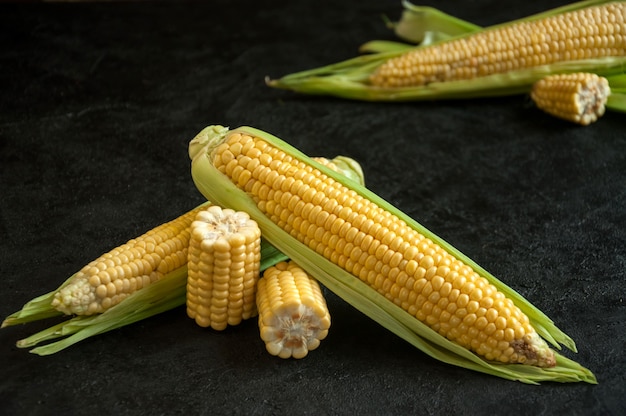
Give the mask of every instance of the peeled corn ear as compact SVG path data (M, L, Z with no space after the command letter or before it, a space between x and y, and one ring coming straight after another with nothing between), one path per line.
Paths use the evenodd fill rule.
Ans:
M127 296L161 279L169 273L185 265L187 261L187 250L189 242L189 226L200 208L197 208L177 218L153 229L145 234L114 249L86 265L72 277L70 281L56 293L51 305L64 314L89 315L103 312L119 303Z
M192 142L192 175L199 190L209 199L224 206L248 212L259 224L265 237L315 278L364 313L434 357L450 363L504 377L529 382L544 380L594 382L593 374L550 349L540 337L575 348L572 340L555 327L551 321L522 297L496 279L466 257L398 210L356 183L347 181L273 136L248 126L228 132L205 129ZM510 364L496 364L497 360L504 363L524 363L524 370Z
M258 284L257 303L259 314L259 321L260 336L265 343L268 353L282 358L303 358L311 351L319 347L321 341L326 338L330 325L330 314L319 283L293 262L293 261L279 263L265 271Z

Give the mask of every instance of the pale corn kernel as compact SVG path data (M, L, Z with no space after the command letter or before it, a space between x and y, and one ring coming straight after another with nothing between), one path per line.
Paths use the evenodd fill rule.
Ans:
M492 350L498 347L497 330L502 330L502 337L514 334L513 339L505 339L508 346L483 357L504 362L523 362L533 365L549 367L555 364L551 349L538 337L529 336L535 333L526 316L508 299L484 278L400 219L304 162L290 156L261 139L243 134L228 134L223 144L241 143L234 148L250 148L263 149L263 153L238 153L231 150L235 161L244 160L250 166L250 160L257 160L259 166L268 167L276 161L281 161L281 173L267 174L250 180L258 183L246 186L251 190L267 188L267 192L252 193L251 197L270 219L285 218L283 227L289 229L292 236L365 282L412 315L451 340L477 353L481 344L493 339L496 343ZM221 164L220 147L212 152L213 163L218 170L229 177L235 169L232 163ZM288 202L280 189L288 178L295 178ZM324 207L334 207L324 221L316 222L316 216L323 215ZM409 294L399 289L400 277L404 280ZM497 321L502 315L507 325L501 329L502 320ZM271 347L275 353L278 347Z
M424 85L429 83L467 79L563 61L597 58L607 56L622 56L626 54L626 3L619 2L590 7L537 20L514 23L503 28L496 28L478 32L469 36L413 50L383 63L370 77L371 84L378 87L393 88ZM613 36L605 36L605 32L614 32Z
M188 272L186 306L187 314L200 326L220 331L240 323L244 320L256 316L257 312L254 296L260 272L260 250L261 238L259 226L247 213L234 211L216 206L211 206L205 210L198 212L190 227L190 240L188 254ZM234 156L225 157L232 162Z

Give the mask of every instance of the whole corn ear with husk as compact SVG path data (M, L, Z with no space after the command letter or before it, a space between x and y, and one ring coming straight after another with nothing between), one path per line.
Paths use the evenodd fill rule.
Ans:
M276 137L252 127L241 127L231 131L210 126L199 133L190 143L192 177L200 192L216 204L247 212L259 225L265 238L326 287L365 314L431 356L447 363L509 379L532 383L547 381L596 383L594 375L587 369L550 348L547 342L560 349L560 343L575 351L575 343L544 314L521 296L436 235L364 187L346 180Z
M74 315L69 319L58 322L17 342L19 348L31 348L30 352L40 355L50 355L63 350L83 340L148 318L186 304L187 262L155 281L135 291L102 312L86 315ZM64 289L74 284L76 280L76 273L59 285L57 289L36 297L29 301L20 310L3 319L2 328L48 319L58 319L66 314L53 306L59 293L64 293ZM358 162L346 156L338 156L331 159L321 157L316 160L343 175L350 180L360 184L364 183L363 172ZM287 257L264 239L261 239L261 271L281 261L285 261ZM128 265L133 261L131 257L114 256L123 252L120 248L135 244L142 238L136 238L102 256L105 260L115 258L114 263L121 262ZM211 202L205 202L172 222L188 222L193 215L211 206ZM166 222L145 234L154 235L156 231L168 226ZM88 270L93 266L101 263L101 258L82 269Z
M344 98L371 101L401 101L469 98L528 93L533 83L547 75L574 72L591 72L604 76L623 73L626 62L626 3L602 0L589 0L544 12L538 15L485 28L467 31L449 38L424 45L365 55L323 67L290 74L277 79L266 79L267 86L311 94L333 95Z

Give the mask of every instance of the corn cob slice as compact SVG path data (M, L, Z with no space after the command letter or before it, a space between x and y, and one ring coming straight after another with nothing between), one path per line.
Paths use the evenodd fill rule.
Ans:
M117 304L130 294L159 280L169 273L186 264L189 239L189 226L200 208L197 208L171 221L161 225L92 261L73 276L70 282L57 292L52 302L52 306L64 314L87 315L101 313Z
M274 80L266 79L267 86L311 94L333 95L344 98L371 101L398 101L484 97L528 93L533 83L549 74L569 72L593 72L604 76L622 73L626 60L626 24L624 17L626 2L614 2L610 0L589 0L547 11L541 14L482 29L475 28L452 38L407 50L403 48L362 56L322 67L290 74Z
M238 325L243 320L257 315L255 299L257 282L259 278L261 256L260 252L261 234L257 224L244 212L238 212L228 209L223 209L214 205L198 213L191 225L191 235L188 253L188 277L186 303L188 316L200 326L222 331L229 325Z
M326 338L330 325L330 314L318 282L293 262L289 261L279 263L265 271L258 284L257 303L259 314L258 322L261 336L269 353L284 359L292 357L298 359L303 358L311 351L319 347L322 340Z
M586 369L549 349L540 335L556 345L560 342L575 350L574 342L525 299L423 227L366 189L341 178L275 137L250 127L243 127L233 131L216 133L208 127L192 140L192 175L197 187L206 197L219 204L248 212L259 224L265 237L327 287L366 314L422 350L443 361L506 378L532 383L543 380L596 382L594 376ZM523 369L511 364L496 365L497 361L505 363L524 363Z
M610 87L607 79L591 73L574 73L572 74L559 74L546 77L534 84L530 96L537 107L547 113L559 118L583 125L588 125L594 122L605 113L605 106L610 93Z

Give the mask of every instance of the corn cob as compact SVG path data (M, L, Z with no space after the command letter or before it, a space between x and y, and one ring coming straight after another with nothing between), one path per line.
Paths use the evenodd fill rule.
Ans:
M196 208L172 221L165 223L103 255L85 266L72 277L71 281L57 292L52 302L52 306L64 314L87 315L101 313L122 301L126 296L159 280L170 272L186 264L189 239L189 226L200 208Z
M470 98L528 93L533 83L551 73L590 72L605 76L623 73L626 62L626 28L625 15L626 3L607 0L588 0L561 7L528 17L485 28L471 27L461 28L459 34L443 40L409 48L394 46L387 51L362 56L322 67L290 74L278 79L265 79L268 86L311 94L325 94L352 99L372 101L396 101ZM453 17L448 18L454 24Z
M293 262L289 261L279 263L265 271L258 284L257 303L259 314L258 322L261 336L269 353L280 358L304 358L308 352L317 348L322 340L326 338L330 325L330 315L319 283Z
M257 314L255 299L256 295L256 286L260 272L260 257L261 233L255 221L251 220L248 214L218 207L214 205L198 213L191 225L191 235L188 253L188 277L186 301L188 316L202 327L210 327L216 330L223 330L229 325L236 325Z
M591 73L573 73L571 74L559 74L546 77L533 85L530 96L537 107L547 113L559 118L583 125L588 125L594 122L605 113L605 106L610 93L609 83L607 79Z
M503 377L530 382L548 380L596 382L590 372L551 350L540 335L557 345L561 342L574 349L572 340L555 327L549 319L520 296L449 245L366 189L344 180L275 137L253 128L243 127L233 131L216 133L215 129L207 128L192 140L192 175L199 190L209 199L219 204L248 212L259 224L265 237L327 287L391 330L430 354L444 361ZM524 363L524 367L543 368L535 373L507 365L497 366L493 362L508 363Z

